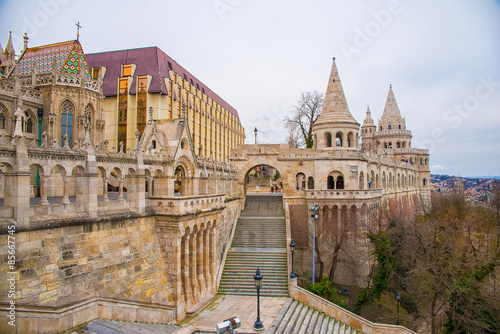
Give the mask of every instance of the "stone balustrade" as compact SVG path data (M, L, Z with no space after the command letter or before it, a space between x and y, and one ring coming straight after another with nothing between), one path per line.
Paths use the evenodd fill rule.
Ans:
M408 136L410 135L411 137L411 131L409 130L386 130L384 131L379 131L374 133L374 137L391 136L391 135L396 136L404 135Z
M374 198L382 197L383 189L363 190L364 189L356 190L335 189L319 190L309 190L305 191L305 195L306 199L321 199L344 200L354 200L352 199L361 200L370 200Z
M182 215L197 212L211 211L224 208L224 200L225 194L211 194L207 195L187 196L161 197L149 197L150 206L154 207L157 214Z
M417 334L409 329L402 326L374 323L368 320L320 297L308 291L297 286L297 282L296 279L289 279L289 295L296 300L320 311L331 317L332 317L363 333L372 334Z

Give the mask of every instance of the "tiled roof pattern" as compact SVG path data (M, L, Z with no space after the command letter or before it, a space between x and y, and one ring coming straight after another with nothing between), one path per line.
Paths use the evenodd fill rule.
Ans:
M136 68L130 90L130 94L136 94L136 84L137 76L147 75L151 75L152 78L148 92L153 93L169 94L164 78L170 78L169 71L169 67L171 66L172 71L186 79L191 83L191 80L194 85L217 103L234 115L239 118L237 111L230 105L204 84L161 50L157 47L147 47L144 48L121 50L89 54L86 55L90 67L107 67L106 72L104 77L103 92L105 96L116 96L118 82L117 78L121 76L121 65L131 64L135 64ZM172 93L175 100L177 97L173 91Z
M32 48L28 48L22 57L19 63L20 76L27 76L31 75L34 68L38 74L51 73L54 62L57 70L55 71L64 73L79 74L82 70L85 76L90 77L90 71L81 44L75 40L74 41L70 41L46 45Z

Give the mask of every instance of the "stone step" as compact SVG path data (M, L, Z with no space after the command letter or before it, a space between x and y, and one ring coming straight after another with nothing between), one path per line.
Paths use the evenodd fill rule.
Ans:
M255 267L259 267L261 271L265 270L268 272L280 272L287 271L286 263L278 264L274 264L270 262L269 263L265 263L261 261L252 263L247 261L228 261L224 267L229 271L234 270L236 271L243 266L248 267L250 273L251 272L257 269ZM246 268L241 268L244 269Z
M252 268L229 268L225 271L229 274L234 276L239 275L247 275L252 277L255 275L256 271L256 267ZM262 275L273 276L277 276L285 274L286 276L287 271L286 269L276 270L267 270L264 268L262 268L261 273Z
M219 293L255 296L256 290L253 277L259 267L263 277L261 293L264 296L288 296L288 275L286 245L286 224L283 211L282 196L247 196L245 206L237 223L231 247L227 256L219 288Z
M361 333L315 309L296 301L292 301L289 298L282 308L266 333L287 334L308 334L312 333L319 334L335 333L340 334L354 334Z

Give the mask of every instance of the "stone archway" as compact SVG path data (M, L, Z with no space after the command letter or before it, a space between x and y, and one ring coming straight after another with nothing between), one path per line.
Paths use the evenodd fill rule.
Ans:
M281 192L283 187L283 181L282 174L279 169L269 164L258 164L247 169L244 178L244 194L251 193L258 193Z
M197 193L197 192L193 184L193 180L195 172L194 164L190 158L184 155L182 155L177 159L174 170L174 178L173 182L174 196L182 196L193 195Z

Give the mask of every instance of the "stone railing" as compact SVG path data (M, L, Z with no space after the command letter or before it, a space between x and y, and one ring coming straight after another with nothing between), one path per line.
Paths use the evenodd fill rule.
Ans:
M42 103L42 94L39 90L33 89L29 87L30 85L24 86L22 83L21 93L22 97L33 102L38 103ZM2 80L0 83L0 93L4 93L6 95L10 96L14 96L15 92L15 85L13 81L7 80ZM31 83L31 79L29 82ZM23 83L23 81L20 82Z
M14 84L15 83L4 80L1 80L0 83L0 92L2 93L6 93L6 95L13 95L14 93Z
M416 334L416 333L402 326L374 323L351 312L314 294L297 286L297 279L289 279L289 293L292 298L300 302L318 310L335 319L363 333L370 334Z
M387 130L375 132L374 137L384 136L393 135L393 136L406 135L406 136L411 135L411 131L409 130L401 130L397 129L399 130Z
M63 73L60 73L56 74L56 84L59 84L69 86L74 86L79 87L81 84L81 76L77 75L72 75Z
M338 189L318 190L312 189L305 191L305 195L306 199L333 199L340 200L342 199L347 200L370 199L377 198L382 196L382 189L364 190L352 190Z
M224 200L225 194L210 194L208 195L186 196L162 197L150 197L150 206L154 208L157 214L175 214L179 215L197 212L211 211L212 210L224 208Z
M22 88L21 89L21 93L24 99L30 100L37 103L42 103L42 93L38 90L24 87Z
M171 324L175 322L175 310L172 306L130 301L125 301L93 297L85 301L71 305L56 308L39 306L28 306L16 304L16 315L18 319L18 329L17 333L58 333L97 319L133 322L138 322L162 324ZM6 317L10 313L9 304L0 305L0 317ZM15 329L9 333L16 333Z
M35 75L35 80L30 76L21 78L21 85L24 87L31 87L51 85L55 83L56 85L60 85L78 87L82 87L95 92L100 92L101 88L101 83L97 80L86 77L81 75L65 73L56 73L55 75L52 73L48 73L44 74L39 74Z

